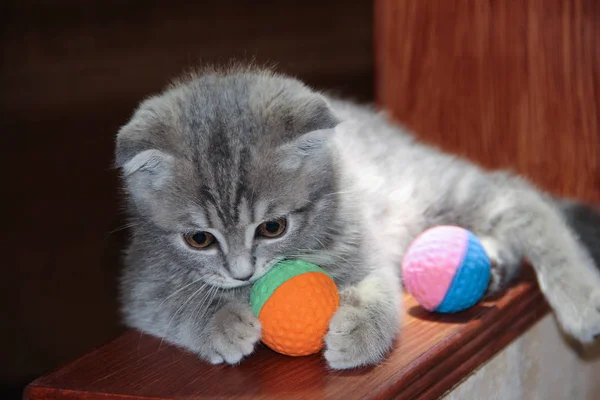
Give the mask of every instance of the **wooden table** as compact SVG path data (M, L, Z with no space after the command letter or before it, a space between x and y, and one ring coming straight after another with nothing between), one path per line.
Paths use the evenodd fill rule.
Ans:
M346 371L330 371L320 356L294 358L282 356L261 346L256 353L236 367L207 365L191 354L136 331L128 331L120 337L47 375L32 382L25 391L25 399L33 400L66 399L163 399L184 398L188 399L227 398L293 399L418 398L433 399L445 393L523 332L548 311L548 307L537 287L531 270L527 269L520 280L502 296L483 303L465 312L453 315L430 314L419 307L409 295L405 295L406 317L394 350L384 363L375 367Z

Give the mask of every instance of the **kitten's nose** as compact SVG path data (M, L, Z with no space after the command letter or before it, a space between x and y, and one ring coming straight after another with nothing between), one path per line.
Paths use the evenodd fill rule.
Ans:
M254 266L250 260L250 255L242 253L243 254L236 254L232 252L228 258L226 268L228 271L230 276L235 279L241 281L247 281L253 276L254 272Z
M232 277L237 280L243 281L247 281L253 276L253 272L251 271L248 273L236 275L232 274Z

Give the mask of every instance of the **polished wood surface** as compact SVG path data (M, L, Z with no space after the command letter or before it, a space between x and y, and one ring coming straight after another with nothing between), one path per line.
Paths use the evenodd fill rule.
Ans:
M25 400L74 399L99 400L161 398L211 399L219 398L306 399L385 399L394 397L404 399L435 399L451 388L524 331L547 312L548 308L528 268L519 282L500 298L481 303L468 311L453 315L432 314L419 307L410 296L405 295L405 316L403 330L392 353L384 363L375 367L340 372L328 370L320 355L296 358L279 355L263 347L236 367L224 366L211 366L200 361L193 355L135 331L129 331L105 346L99 348L32 383L25 393Z
M545 189L556 194L575 197L588 202L600 202L600 21L600 2L593 0L481 0L427 1L405 0L375 0L375 13L377 96L379 103L390 111L395 118L416 131L420 137L449 151L466 156L487 167L506 167L523 174Z

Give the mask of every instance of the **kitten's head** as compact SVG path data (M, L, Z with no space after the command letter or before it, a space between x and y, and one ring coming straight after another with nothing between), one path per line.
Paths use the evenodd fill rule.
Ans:
M296 258L329 245L330 233L334 225L336 201L334 194L336 182L328 141L337 122L324 99L296 80L258 71L238 71L204 73L176 83L164 93L143 101L129 123L120 130L117 138L116 159L125 181L137 244L146 257L168 257L167 268L222 288L237 287L256 280L281 258Z

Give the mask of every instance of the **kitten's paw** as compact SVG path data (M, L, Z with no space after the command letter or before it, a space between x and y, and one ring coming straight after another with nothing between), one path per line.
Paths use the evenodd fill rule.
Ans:
M216 312L212 318L208 333L209 335L209 350L207 356L208 361L213 364L219 364L225 362L229 364L236 364L240 362L243 357L252 353L256 344L259 340L261 336L261 326L259 321L252 312L249 306L236 303L229 303Z
M330 367L334 369L346 369L375 364L381 361L385 355L391 348L394 336L388 334L387 322L382 316L375 313L370 313L368 309L350 305L342 305L334 315L330 323L329 330L325 338L326 350L324 355Z
M557 319L564 331L585 344L591 342L596 338L600 336L600 287L586 287L583 285L577 290L571 288L567 290L557 291L547 297L555 312Z
M504 289L517 273L522 261L506 246L494 238L488 237L482 237L481 242L491 262L491 272L490 281L486 292L486 296L494 295Z

